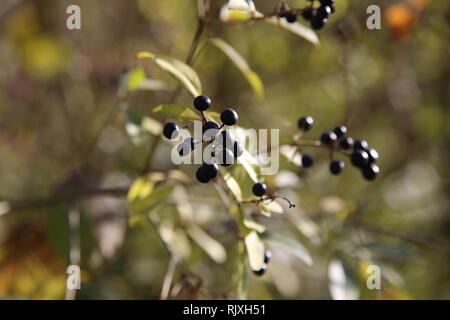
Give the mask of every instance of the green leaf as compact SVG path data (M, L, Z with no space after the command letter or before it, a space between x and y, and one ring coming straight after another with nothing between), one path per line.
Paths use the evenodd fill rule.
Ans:
M231 191L235 197L237 201L242 201L242 192L240 187L236 180L232 177L230 173L229 174L228 172L224 174L224 179L228 187Z
M330 262L328 269L329 285L330 294L334 300L353 300L358 299L359 295L359 290L350 269L340 260L335 259Z
M174 185L165 183L161 183L150 192L147 191L152 188L145 184L136 186L130 190L131 194L129 192L128 198L133 200L130 201L131 210L133 215L137 215L146 214L168 198L171 194L174 188ZM143 194L146 197L142 197Z
M128 72L126 76L125 75L127 89L130 91L136 90L140 85L146 78L145 72L143 68L139 67L137 67Z
M274 17L271 18L267 18L263 20L267 22L268 23L274 25L278 25L278 26L295 34L303 38L316 45L320 44L319 38L318 37L316 33L311 29L297 22L293 23L289 23L284 19L278 19Z
M305 247L299 242L295 239L284 236L276 233L272 233L266 232L261 236L273 246L282 248L287 251L293 254L299 258L308 265L312 265L313 263L312 259L309 253Z
M245 238L245 242L247 253L248 253L249 263L252 270L260 270L264 263L265 248L264 244L261 240L256 231L251 231Z
M264 97L264 86L262 81L258 75L252 70L244 58L231 46L227 43L221 39L216 38L212 38L207 40L213 45L223 52L235 65L242 73L247 80L251 86L256 96L260 98Z
M131 138L135 139L137 144L140 144L140 141L143 135L149 133L156 136L161 135L163 128L162 124L158 121L147 116L143 116L136 111L125 107L122 111L124 113L127 120L126 126L126 130L128 134Z
M187 231L188 235L212 258L216 263L222 263L226 261L226 252L222 244L217 241L211 237L205 232L196 225L191 225Z
M181 120L179 119L183 119L200 120L201 119L199 115L198 115L192 110L186 107L181 106L172 104L165 104L157 106L153 110L153 112L158 113L160 113L167 117L176 119Z

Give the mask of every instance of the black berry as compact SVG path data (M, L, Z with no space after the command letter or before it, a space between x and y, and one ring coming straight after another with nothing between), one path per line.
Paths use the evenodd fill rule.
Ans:
M362 173L365 179L371 181L375 179L378 175L380 171L379 167L378 166L374 164L369 164L371 165L366 166L362 169Z
M369 146L367 142L368 141L362 140L355 140L354 142L353 149L356 150L364 150L368 148L369 148Z
M337 137L335 133L333 132L326 132L322 134L320 138L321 143L325 145L330 145L334 143L337 139Z
M317 14L311 18L311 19L310 23L312 28L316 30L318 30L322 29L325 25L327 21L327 19L324 19L317 16Z
M347 132L347 128L345 126L341 125L342 126L337 126L333 131L336 135L339 138L343 137Z
M320 4L323 6L333 6L335 4L335 0L319 0Z
M369 158L369 157L366 151L362 150L355 150L351 155L351 163L357 167L362 168L368 164Z
M218 160L218 163L223 166L226 167L230 166L234 161L234 156L233 152L229 149L225 148L227 149L221 149L218 154L217 156Z
M202 129L204 138L207 139L212 137L216 135L219 129L219 128L218 124L212 121L209 121L204 124Z
M261 268L262 269L257 270L253 270L254 274L258 275L256 276L261 276L265 273L267 269L267 265L265 264L263 264Z
M225 130L221 132L219 137L218 138L217 144L225 148L231 149L235 142L233 134L229 130Z
M179 127L177 124L170 122L169 122L164 125L163 134L166 138L171 140L176 139L179 133Z
M343 161L337 160L332 160L330 164L330 172L335 175L339 175L344 168L345 168L345 164Z
M304 19L308 21L310 21L312 17L316 14L316 9L315 9L311 7L308 7L304 9L301 14Z
M223 124L227 125L228 126L232 126L236 124L238 120L238 115L236 111L232 109L226 109L221 113L220 118Z
M371 163L375 162L379 159L379 155L378 153L375 149L371 148L370 148L365 150L368 153L369 157L369 163Z
M306 132L306 131L310 130L314 122L314 120L313 118L309 116L304 116L306 117L301 117L298 121L298 128Z
M352 148L354 143L353 139L351 137L347 137L343 139L339 142L340 147L345 150L348 150Z
M206 111L211 105L211 100L209 97L201 95L196 97L193 102L195 108L200 111Z
M296 22L297 18L296 14L292 13L289 13L285 15L285 17L288 23L292 23Z
M180 156L185 156L189 154L192 149L190 145L190 144L183 142L177 146L177 150Z
M314 162L314 158L310 155L306 154L304 154L301 159L302 165L305 168L311 167L312 166Z
M199 167L196 172L196 177L198 181L202 183L206 183L210 181L211 180L207 178L204 166L203 165Z
M252 191L255 196L261 197L266 194L267 190L267 188L266 184L262 183L255 183L252 188Z
M218 176L219 169L216 163L205 163L200 167L204 168L202 170L206 179L211 180Z
M239 157L243 154L244 150L243 146L242 145L239 141L235 141L233 146L233 150L234 158L238 158Z
M316 16L321 19L327 19L331 13L331 8L328 6L321 5L317 10Z
M264 262L265 264L269 263L272 257L272 255L271 251L267 249L265 252L264 258Z

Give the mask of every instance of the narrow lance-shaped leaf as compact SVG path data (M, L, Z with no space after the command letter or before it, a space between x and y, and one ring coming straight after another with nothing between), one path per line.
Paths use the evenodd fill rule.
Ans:
M309 253L305 247L301 243L294 239L286 237L282 235L275 233L271 233L267 232L262 235L266 241L272 245L272 246L281 248L293 254L299 258L308 265L312 265L313 263L312 259Z
M195 120L199 120L201 119L199 115L197 114L192 110L186 107L181 106L172 104L165 104L157 106L153 110L153 112L158 113L160 113L169 118L174 118L179 120L186 119Z
M264 263L265 246L259 237L256 231L251 231L245 238L245 243L248 255L250 267L254 270L260 270Z
M273 17L263 20L270 24L275 25L277 25L284 29L289 31L303 38L316 45L320 44L319 38L318 37L316 33L311 29L297 22L293 23L289 23L284 19L278 19L274 17Z
M205 232L196 225L192 225L187 231L188 235L212 258L216 263L222 263L226 261L226 252L222 244L217 241L211 237Z
M264 86L262 81L258 75L252 70L244 58L231 46L227 43L221 39L216 38L212 38L208 40L210 43L222 51L235 65L242 73L245 77L251 86L256 96L260 98L264 96Z

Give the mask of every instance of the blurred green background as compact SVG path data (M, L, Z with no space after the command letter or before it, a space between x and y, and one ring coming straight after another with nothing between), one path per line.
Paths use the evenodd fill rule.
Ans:
M310 150L318 162L308 171L283 163L281 175L266 178L270 187L292 198L298 207L273 218L255 218L271 229L299 241L309 250L315 265L309 266L288 252L271 248L274 257L264 278L248 275L248 297L255 299L331 299L329 265L334 258L343 262L362 299L450 299L449 133L450 79L450 7L447 1L362 1L338 0L336 13L319 33L320 47L284 30L262 22L225 25L216 22L208 25L204 34L224 39L245 58L264 83L266 96L258 100L237 68L217 49L207 45L193 64L203 83L204 93L213 99L213 112L232 105L239 113L241 126L252 128L279 128L284 143L296 132L296 120L305 113L314 117L316 125L306 138L315 139L338 124L346 124L352 137L365 139L380 152L381 176L369 184L350 165L339 178L329 174L326 151ZM66 29L66 9L73 1L1 1L0 10L0 298L64 299L67 265L78 261L77 238L79 242L83 284L76 297L84 299L159 299L170 258L151 224L144 222L129 226L126 190L152 155L148 170L165 172L175 169L169 161L170 147L163 142L150 149L156 138L148 134L138 141L129 138L117 86L125 73L136 66L136 53L143 50L185 60L196 29L197 19L196 0L153 0L75 1L81 8L82 30ZM230 227L230 220L214 189L186 180L169 199L155 208L162 232L182 249L184 267L203 278L199 286L194 275L176 268L170 298L236 298L235 285L239 264L237 240ZM144 66L148 77L170 84L162 90L136 90L125 99L130 110L163 121L151 111L153 107L170 101L177 83L149 63ZM192 204L196 222L225 248L228 259L222 264L214 262L196 243L187 239L176 217L183 201ZM364 290L367 264L379 264L383 275L382 290ZM366 7L377 3L382 9L382 30L366 29ZM260 12L272 12L277 1L254 1ZM224 1L212 1L210 15L217 17ZM191 106L191 97L183 91L177 104ZM193 166L181 166L186 178L193 180ZM77 223L79 213L79 233L69 228L69 216ZM290 7L305 7L306 0L290 0Z

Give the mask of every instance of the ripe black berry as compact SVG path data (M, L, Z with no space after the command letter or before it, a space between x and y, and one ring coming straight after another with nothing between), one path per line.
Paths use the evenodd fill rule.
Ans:
M292 23L296 22L297 18L296 14L292 13L289 13L285 15L285 17L288 23Z
M378 153L375 149L371 148L370 148L365 150L368 153L369 157L369 163L371 163L375 162L379 159L379 155Z
M243 154L244 150L243 146L242 145L239 141L235 141L233 146L233 150L234 158L238 158L239 157Z
M314 158L310 155L306 154L304 154L301 159L302 165L305 168L311 167L312 166L314 162Z
M335 175L339 175L344 168L345 168L345 164L343 161L337 160L332 160L330 164L330 172Z
M312 28L316 30L319 30L323 28L327 21L327 19L324 19L317 16L319 15L315 14L311 19L310 23Z
M337 139L337 137L335 133L333 132L326 132L322 134L320 138L321 143L325 145L330 145L334 143Z
M310 21L312 17L316 14L316 9L312 8L313 7L308 7L303 10L301 14L304 19L308 21Z
M339 142L341 148L345 150L348 150L352 148L354 143L352 138L351 137L347 137L345 138Z
M306 132L306 131L310 130L314 122L314 120L313 118L309 116L304 116L306 117L301 117L298 121L298 128Z
M217 155L218 163L223 166L226 167L230 166L234 161L234 156L233 152L229 149L221 149Z
M229 130L225 130L221 132L217 140L217 144L225 148L231 149L235 142L233 134Z
M219 169L216 163L207 163L209 162L202 164L203 170L202 168L203 174L206 178L206 179L211 180L217 177Z
M183 142L184 143L180 143L177 147L177 150L180 156L185 156L189 154L192 149L191 148L190 144Z
M371 181L375 179L378 175L380 171L379 167L378 166L374 164L371 164L366 166L362 169L362 173L365 179Z
M335 0L319 0L320 4L323 6L333 6L335 4Z
M336 135L339 138L343 137L347 132L347 128L345 126L341 125L342 126L337 126L333 131Z
M272 257L272 255L271 251L267 249L265 252L264 258L264 262L265 264L269 263Z
M232 126L236 124L238 120L238 115L236 111L232 109L226 109L221 113L220 118L223 124L227 125L228 126Z
M206 111L211 105L211 100L209 97L201 95L196 97L193 102L195 108L200 111Z
M321 5L317 10L316 16L319 18L323 19L327 19L331 13L331 8L328 6Z
M204 124L202 129L203 133L203 137L206 139L210 138L216 135L219 129L219 128L218 124L212 121L209 121Z
M252 191L255 196L261 197L266 194L267 190L267 188L266 184L262 183L255 183L252 188Z
M196 177L198 181L202 183L206 183L210 181L211 180L207 178L204 166L203 165L199 167L196 172Z
M169 122L164 125L163 134L166 138L171 140L176 139L179 133L179 127L177 124L170 122Z
M258 275L256 276L261 276L265 273L267 269L267 265L265 264L263 264L260 270L253 270L254 274Z
M368 164L369 158L369 157L366 151L362 150L355 150L351 155L351 163L357 167L362 168Z
M368 148L369 148L369 146L367 142L368 141L362 140L355 140L354 142L353 149L356 150L364 150Z

